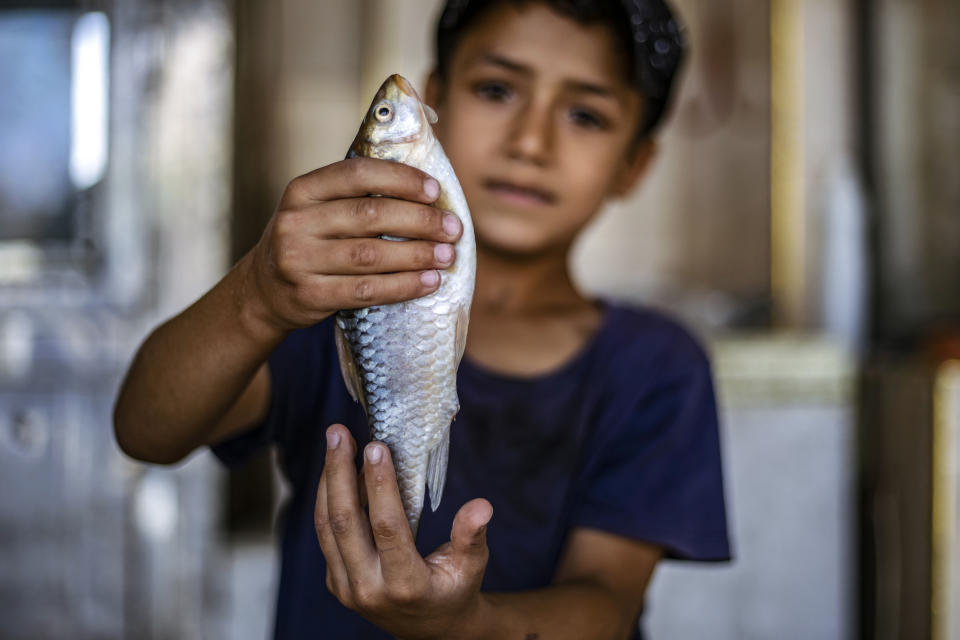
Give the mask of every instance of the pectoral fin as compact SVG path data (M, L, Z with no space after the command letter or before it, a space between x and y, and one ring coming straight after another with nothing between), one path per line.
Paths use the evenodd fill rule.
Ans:
M422 103L423 109L429 123L432 124L436 124L438 121L438 116L434 109L425 103Z
M341 373L348 392L354 401L359 401L362 405L365 411L367 411L367 402L354 357L350 349L345 336L338 323L334 328L336 346L339 359Z

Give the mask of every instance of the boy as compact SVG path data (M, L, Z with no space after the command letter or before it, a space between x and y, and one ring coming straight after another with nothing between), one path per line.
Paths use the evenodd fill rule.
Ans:
M436 288L440 269L453 263L459 220L428 205L437 198L437 182L409 167L366 159L341 161L291 181L259 244L210 293L153 333L138 353L118 400L115 419L118 442L130 456L168 464L207 443L228 463L258 447L276 443L293 493L286 515L275 636L282 638L635 638L645 589L661 556L718 561L728 557L715 408L708 364L697 344L680 328L657 315L584 298L571 283L566 261L572 241L608 198L626 195L643 175L655 148L650 136L663 111L683 47L677 27L663 1L450 1L439 22L437 64L424 95L441 117L436 130L469 201L477 237L477 280L466 353L457 379L462 410L452 428L448 480L439 510L424 509L416 544L401 508L388 449L369 440L363 410L350 400L339 375L330 317L336 310L415 298ZM413 239L405 244L379 240L381 233ZM357 479L355 458L362 453L363 475Z

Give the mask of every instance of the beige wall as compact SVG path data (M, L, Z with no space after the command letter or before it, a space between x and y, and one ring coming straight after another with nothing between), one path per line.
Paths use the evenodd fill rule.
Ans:
M235 259L255 243L280 198L284 187L292 178L343 158L364 109L360 93L363 3L352 0L269 0L236 0L238 46L234 200L233 251Z
M764 308L770 297L770 3L754 0L676 1L688 26L692 50L673 116L661 132L659 155L648 176L631 198L613 205L585 234L572 259L577 278L587 290L634 300L647 300L673 307L701 325L722 324L746 309ZM253 188L248 181L260 182L271 198L238 197L238 204L257 201L259 209L241 214L250 239L254 237L287 180L298 174L342 157L370 96L384 76L399 71L421 86L431 63L432 31L440 0L340 0L318 3L307 0L239 0L240 14L253 12L257 20L247 19L247 41L274 62L267 66L249 50L237 73L258 65L261 82L245 84L269 88L273 102L253 95L249 126L262 128L264 116L273 126L252 148L244 144L242 127L238 140L238 154L249 153L246 180L237 190ZM815 260L817 245L808 236L807 219L814 215L821 175L831 158L849 148L848 99L842 89L849 80L844 61L847 23L842 18L846 2L805 2L804 47L811 61L807 74L794 80L803 85L806 151L800 169L805 190L813 193L802 216L798 241L803 248L798 267L804 274ZM801 306L811 307L816 290L795 291ZM237 117L243 122L244 90L241 82Z

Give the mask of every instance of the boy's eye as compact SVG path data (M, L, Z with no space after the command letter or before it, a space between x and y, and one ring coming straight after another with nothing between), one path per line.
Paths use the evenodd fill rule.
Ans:
M576 125L591 129L606 129L608 124L606 118L592 110L580 107L574 107L570 109L569 117Z
M488 100L496 102L505 102L513 96L512 90L509 86L501 82L489 81L478 83L474 86L474 90L477 95Z

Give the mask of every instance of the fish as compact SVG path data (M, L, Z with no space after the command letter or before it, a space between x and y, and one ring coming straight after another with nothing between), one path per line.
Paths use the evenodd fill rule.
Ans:
M458 216L464 230L455 245L456 259L451 266L440 271L441 283L433 293L405 302L338 311L334 330L341 371L348 392L365 410L372 439L385 443L392 455L403 509L415 538L428 488L432 510L440 505L447 473L451 424L460 408L455 379L465 348L476 269L476 246L472 221L465 196L450 163L432 129L438 117L406 79L396 73L387 78L376 93L346 157L372 157L413 166L436 178L442 188L435 205ZM404 241L400 238L380 236L389 240Z

